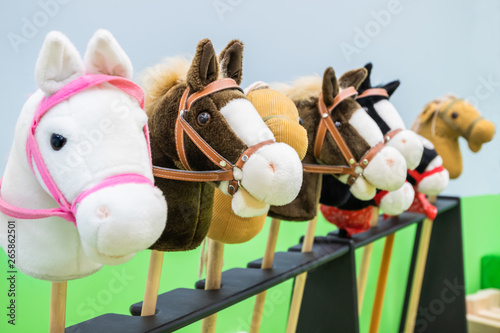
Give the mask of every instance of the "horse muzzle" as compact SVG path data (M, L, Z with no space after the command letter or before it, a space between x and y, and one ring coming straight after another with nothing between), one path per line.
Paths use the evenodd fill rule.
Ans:
M483 144L488 142L492 140L494 136L495 132L495 125L491 122L485 119L480 119L482 120L478 121L472 129L468 138L468 144L470 149L474 152L478 152L481 148Z
M159 189L148 184L124 183L116 186L103 188L90 194L83 199L77 208L76 213L77 226L81 237L83 247L87 255L93 260L99 263L109 265L121 264L133 257L135 253L148 248L159 238L165 227L167 216L167 206L162 193Z
M253 154L250 157L243 167L240 183L248 192L258 200L273 205L278 206L285 205L293 201L297 196L300 190L302 184L303 172L301 161L296 151L285 143L275 143L262 147Z

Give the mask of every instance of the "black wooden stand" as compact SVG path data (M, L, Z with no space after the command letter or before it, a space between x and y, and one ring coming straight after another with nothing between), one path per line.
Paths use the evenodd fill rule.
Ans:
M260 259L248 264L248 268L235 268L222 273L222 289L215 291L202 291L204 281L199 281L196 289L176 289L158 296L157 315L148 317L140 317L141 303L137 303L131 306L132 315L106 314L67 328L65 332L96 332L119 333L134 332L172 332L255 295L302 273L308 270L308 275L298 325L297 332L359 332L354 250L378 239L393 233L414 223L418 223L419 227L423 219L422 215L406 213L399 217L386 220L379 219L378 226L364 233L358 234L349 239L340 238L334 232L324 237L316 237L312 253L300 253L300 244L293 247L287 252L276 252L273 269L260 270ZM415 332L466 332L464 278L460 210L460 202L458 198L449 198L439 197L437 204L439 212L434 223L420 301L420 307L429 311L422 310L417 319ZM409 279L401 322L404 322L411 278ZM442 297L444 288L450 288L449 284L455 286L443 301ZM417 248L415 246L410 272L412 277ZM418 243L419 231L417 233L416 245Z

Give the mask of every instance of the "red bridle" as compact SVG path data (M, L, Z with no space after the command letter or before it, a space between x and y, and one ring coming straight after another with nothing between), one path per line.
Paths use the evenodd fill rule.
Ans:
M363 170L366 168L374 157L384 146L383 142L379 143L366 152L359 162L355 159L351 151L337 129L330 114L340 103L346 99L357 95L357 90L353 87L348 87L340 92L334 99L334 103L328 109L325 104L321 93L318 100L318 109L321 116L316 135L316 139L314 145L314 156L319 161L322 148L327 132L331 135L338 146L345 160L349 164L345 165L339 165L302 164L304 172L309 173L342 174L346 174L350 175L347 182L348 185L352 185L361 174L355 171L358 166Z
M250 147L240 156L236 163L233 164L221 155L214 149L199 135L185 119L184 115L189 112L193 104L200 99L219 91L230 89L237 89L243 91L234 80L229 78L225 78L213 82L208 85L201 91L189 95L189 88L186 88L180 100L178 114L175 126L175 141L177 153L182 164L186 170L171 169L155 166L153 166L153 173L156 177L176 180L200 182L217 181L229 181L228 190L229 194L234 195L240 186L239 181L235 179L233 171L235 167L242 169L249 157L262 147L274 143L274 140L266 140ZM185 151L184 140L184 134L186 134L204 155L222 170L208 171L191 171Z

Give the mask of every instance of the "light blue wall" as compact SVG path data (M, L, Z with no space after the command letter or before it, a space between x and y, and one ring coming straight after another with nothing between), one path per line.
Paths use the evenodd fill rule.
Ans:
M381 82L399 78L403 83L394 97L394 102L409 126L426 102L445 93L452 92L465 97L474 97L484 116L500 125L500 4L497 0L459 1L402 0L398 1L290 1L238 0L167 1L94 0L80 1L60 0L61 4L48 10L50 15L44 14L41 4L52 3L57 0L25 1L0 1L0 106L0 173L4 169L18 113L27 97L34 89L33 68L45 34L51 30L59 30L67 34L81 52L85 50L86 43L97 28L107 28L113 33L131 58L137 73L167 56L192 53L198 40L209 36L220 51L231 38L238 38L246 43L244 70L244 86L256 80L272 81L287 81L303 75L322 72L328 66L333 66L338 73L363 65L370 60L374 63L374 80ZM478 154L472 154L462 141L465 170L460 179L452 182L446 193L464 196L488 193L498 193L500 164L500 140L498 136ZM377 23L374 12L393 10L385 22ZM39 24L36 32L22 31L26 21ZM360 40L358 31L370 29L368 40ZM15 47L11 40L15 34L26 40ZM349 55L341 50L348 44L358 49ZM485 79L495 82L491 87L484 84Z

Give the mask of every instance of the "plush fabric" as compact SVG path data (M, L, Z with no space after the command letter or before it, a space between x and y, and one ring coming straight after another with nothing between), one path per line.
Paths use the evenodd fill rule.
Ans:
M399 133L393 136L387 145L393 147L399 151L405 159L408 169L413 170L419 164L423 151L423 146L415 133L406 129L405 125L396 109L389 99L399 86L401 81L396 80L383 85L376 86L375 88L381 88L387 91L389 97L379 96L370 96L358 99L358 103L365 109L368 114L377 124L384 135L393 130L400 129ZM369 74L357 90L360 95L367 90L373 88L371 81L372 64L370 62L364 66Z
M318 84L316 77L298 80L293 87L280 86L280 89L294 101L307 131L309 146L303 162L313 164L319 163L314 156L314 144L320 116L317 108L318 96L322 93L326 106L332 105L334 98L341 89L351 85L357 88L366 75L366 70L363 68L345 73L338 81L332 68L328 68L325 72L321 84ZM370 124L367 128L371 131L377 128L375 123L365 114L362 122L363 114L359 113L355 116L360 118L353 125L350 121L354 113L360 109L359 104L355 102L354 98L348 98L339 105L332 114L333 120L338 123L339 130L352 152L355 158L359 160L371 146L362 135L363 124ZM279 207L271 206L269 216L290 221L302 221L309 220L316 216L321 190L321 175L304 173L304 181L299 195L291 204ZM321 153L320 162L329 165L345 165L346 163L338 147L330 135L327 135ZM394 162L405 164L404 160L400 154L394 150L389 149L386 156L381 158L386 159L390 156L391 165L386 164L390 170ZM366 185L364 191L370 190L372 198L376 193L373 187ZM393 170L393 176L398 179L398 170ZM363 177L359 177L356 183L366 181ZM387 172L387 167L383 167L379 174ZM406 173L399 177L403 182ZM382 180L382 186L387 184L387 180ZM379 138L382 138L379 130Z
M320 210L327 222L336 225L340 230L344 230L346 232L346 236L351 236L357 233L363 232L369 229L373 213L373 209L371 206L360 209L353 211L349 211L340 209L336 207L331 206L321 205Z
M242 58L243 44L235 40L231 41L221 54L219 61L211 43L207 38L199 42L191 67L182 65L177 68L161 65L156 68L150 69L144 79L148 89L152 91L148 96L147 106L151 133L151 144L154 164L161 167L186 169L181 163L174 142L174 129L181 95L187 87L193 92L201 91L209 84L220 78L234 78L238 84L242 76ZM247 148L267 140L274 140L274 136L255 109L242 92L235 89L230 89L216 92L197 101L184 118L203 139L214 149L234 164ZM236 168L234 172L235 180L239 181L244 190L239 191L231 198L231 207L234 213L247 217L259 215L266 211L269 204L287 204L298 194L302 180L302 167L297 154L292 148L282 143L273 143L260 148L248 158L241 170ZM166 251L176 251L189 250L198 246L207 233L210 224L215 184L223 193L227 194L227 181L211 184L186 183L181 181L165 181L157 178L157 184L176 207L169 210L168 220L172 222L151 249ZM211 162L189 138L185 138L185 151L190 168L195 171L218 170L218 166ZM210 120L205 126L196 121L202 112L208 114ZM263 207L255 204L254 198L264 202ZM180 64L179 58L167 64Z
M246 92L248 100L252 103L271 131L278 142L286 143L295 149L302 160L307 150L307 132L299 123L299 117L297 109L295 105L290 99L260 82L251 86ZM231 200L229 196L225 195L220 191L216 189L215 193L213 215L209 231L207 236L212 239L225 243L232 244L245 242L256 236L263 228L269 207L262 202L254 199L253 204L266 210L262 215L248 218L242 217L241 213L237 215L231 207ZM247 196L247 201L252 198ZM240 189L237 194L242 190Z
M474 152L478 152L481 148L483 144L492 140L495 132L495 125L491 122L485 119L481 118L477 109L469 103L454 96L450 95L445 95L426 104L423 110L415 121L412 127L413 130L427 139L433 144L437 152L443 158L443 165L449 172L450 179L454 179L459 177L463 169L462 158L458 138L462 136L467 140L470 149Z
M76 218L76 227L70 222L54 217L37 220L13 219L0 213L0 245L5 249L7 242L7 221L16 220L16 260L16 266L22 272L35 278L52 281L64 281L85 277L99 270L103 264L114 265L127 261L137 252L145 249L155 242L165 226L166 216L166 203L161 191L145 184L127 184L101 189L84 198L77 207ZM81 193L100 183L106 178L120 174L135 173L153 180L149 155L143 128L147 121L147 117L136 100L122 91L108 84L103 84L84 90L55 106L42 118L36 130L35 137L46 165L51 176L66 199L71 203ZM90 40L84 62L69 40L62 33L52 32L47 35L36 64L35 77L40 89L28 99L22 110L17 124L15 137L5 171L1 191L2 198L10 204L29 209L40 209L57 207L35 167L36 177L31 171L26 158L26 139L37 105L42 98L56 92L66 84L87 73L124 76L129 78L132 74L130 60L109 32L100 29ZM65 145L58 152L51 147L51 136L55 133L67 138Z
M441 168L443 165L443 160L437 153L432 143L426 139L419 135L419 138L422 142L424 146L424 150L423 157L420 163L414 171L422 176L429 172L438 168L439 172L432 173L431 175L425 177L417 184L416 180L412 177L410 173L408 174L407 179L412 185L416 187L417 192L420 192L426 195L436 196L442 192L447 187L449 180L449 174L447 170Z

